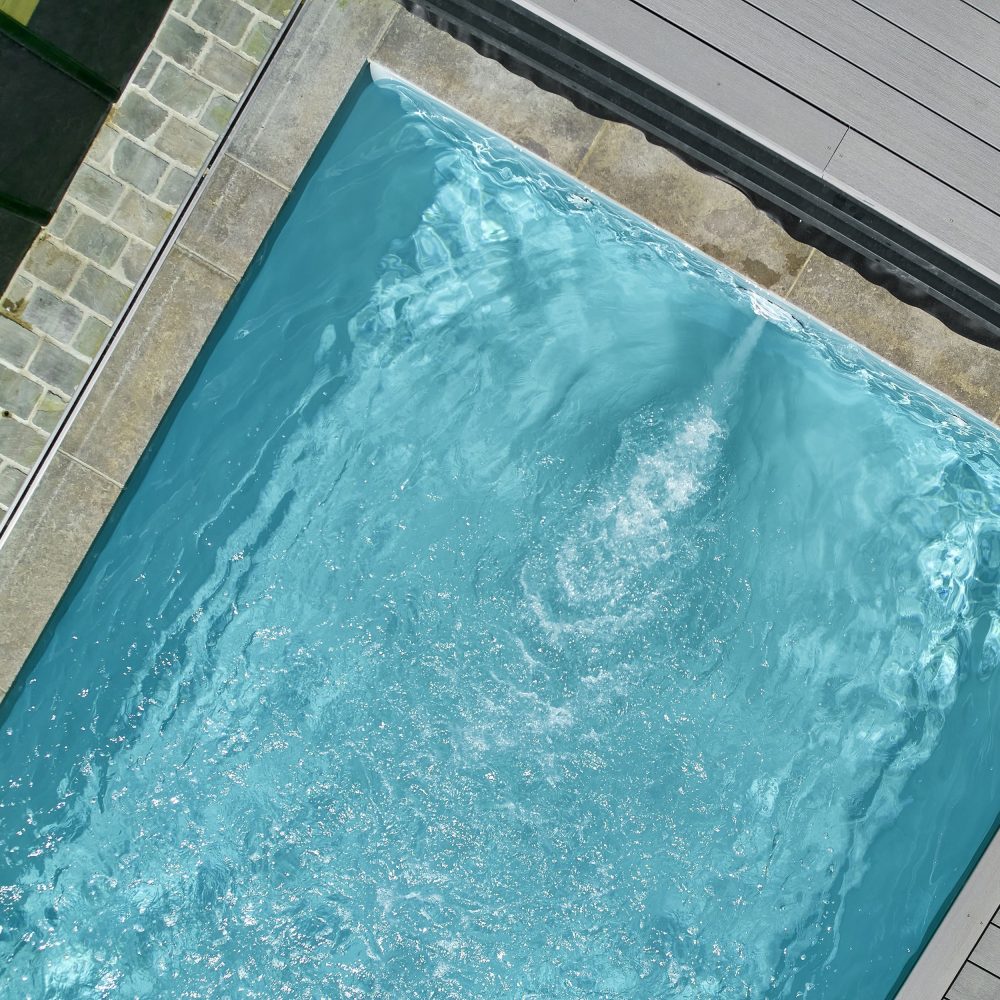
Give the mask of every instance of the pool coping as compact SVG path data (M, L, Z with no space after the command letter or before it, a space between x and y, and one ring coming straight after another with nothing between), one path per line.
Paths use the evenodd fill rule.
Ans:
M903 303L819 251L796 242L734 188L687 165L628 126L600 120L507 71L387 0L299 0L203 171L95 363L0 530L0 695L10 688L113 507L157 427L335 113L366 64L372 60L475 119L790 302L996 423L1000 412L991 413L992 385L1000 385L1000 353L965 340L919 309ZM905 1000L941 1000L1000 902L1000 841L992 841L897 996ZM914 328L926 346L923 354L908 353Z

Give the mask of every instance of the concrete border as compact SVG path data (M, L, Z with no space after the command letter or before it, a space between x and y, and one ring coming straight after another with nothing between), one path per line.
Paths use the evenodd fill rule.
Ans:
M273 56L254 84L230 131L210 158L210 167L140 283L108 345L53 436L51 448L26 485L0 537L0 695L9 689L105 520L173 398L333 116L365 62L371 59L523 146L907 370L990 420L999 420L1000 353L962 338L925 312L905 304L845 266L796 241L727 183L701 174L630 127L593 118L560 97L541 90L385 0L308 0L289 21ZM906 1000L940 1000L1000 900L1000 840L989 849L900 994Z
M1000 421L1000 352L960 336L922 309L905 303L840 262L796 240L738 190L722 180L699 172L663 147L648 142L640 131L626 124L604 122L575 108L569 101L540 89L414 18L403 15L395 21L372 58L423 90L555 164L591 187L867 347L990 421ZM591 139L581 155L579 145Z

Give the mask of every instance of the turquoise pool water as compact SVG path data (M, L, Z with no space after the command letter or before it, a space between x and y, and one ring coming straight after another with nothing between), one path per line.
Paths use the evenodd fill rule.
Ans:
M885 998L992 828L1000 793L994 707L1000 684L1000 444L995 430L484 130L399 84L360 84L294 194L0 716L0 985L4 996L456 998Z

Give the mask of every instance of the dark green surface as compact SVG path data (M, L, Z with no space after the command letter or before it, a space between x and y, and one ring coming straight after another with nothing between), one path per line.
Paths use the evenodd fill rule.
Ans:
M0 112L5 140L0 146L0 205L5 215L0 221L0 287L10 280L39 226L49 221L113 103L121 93L150 42L169 5L169 0L41 0L27 26L0 12Z
M28 26L33 35L78 61L120 94L156 31L169 6L169 0L40 0Z
M0 275L4 276L0 281L0 286L5 286L9 279L7 276L12 275L38 233L40 229L39 225L12 213L0 206Z

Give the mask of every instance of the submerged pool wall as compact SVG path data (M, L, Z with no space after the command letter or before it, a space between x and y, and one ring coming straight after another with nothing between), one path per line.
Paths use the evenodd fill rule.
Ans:
M999 417L1000 355L953 334L938 321L867 282L848 267L796 242L733 188L692 169L627 126L600 121L506 71L401 10L390 0L311 0L294 26L216 163L195 204L184 207L176 236L157 260L138 300L129 308L64 425L58 429L30 492L3 530L0 557L0 694L10 687L73 576L335 112L369 58L385 66L857 340L995 422ZM962 927L982 930L983 900ZM911 995L939 1000L945 991L926 981L927 992Z

